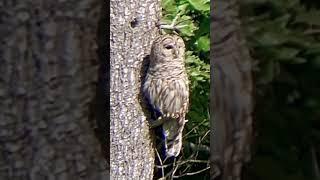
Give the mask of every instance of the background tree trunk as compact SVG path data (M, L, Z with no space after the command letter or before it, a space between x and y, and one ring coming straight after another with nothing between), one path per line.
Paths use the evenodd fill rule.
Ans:
M217 0L213 2L213 7L211 13L211 40L212 44L211 49L212 69L213 71L212 76L211 101L212 123L211 125L212 129L211 137L212 143L211 162L219 166L221 173L219 179L226 180L241 180L241 172L244 162L248 161L250 157L250 148L252 133L253 90L252 73L252 62L245 44L245 40L241 33L238 2L237 0ZM213 167L210 174L213 178L215 172Z
M111 149L110 156L110 166L111 178L120 179L152 179L153 175L154 161L154 153L147 120L143 112L141 105L141 80L143 65L143 60L150 52L151 45L158 32L157 23L161 12L160 1L156 0L133 1L119 1L113 0L110 4L110 33L110 68L111 79L110 86L110 106L111 110L110 137Z
M66 179L105 180L107 176L105 169L105 160L100 150L100 146L91 127L89 107L94 98L98 73L96 34L101 6L97 0L87 0L41 1L37 0L13 1L6 0L0 2L0 34L1 38L0 49L0 128L0 179L20 180Z

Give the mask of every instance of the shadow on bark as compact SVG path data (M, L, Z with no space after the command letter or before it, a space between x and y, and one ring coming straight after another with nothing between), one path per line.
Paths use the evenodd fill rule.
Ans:
M99 141L101 145L101 151L106 159L107 161L107 168L109 171L110 157L110 105L109 101L110 97L110 67L109 42L107 38L109 34L108 30L107 30L109 18L107 16L109 9L107 6L107 3L103 3L97 33L97 42L98 48L97 52L99 60L98 79L95 97L91 105L90 110L93 119L95 119L96 126L95 127L95 134Z

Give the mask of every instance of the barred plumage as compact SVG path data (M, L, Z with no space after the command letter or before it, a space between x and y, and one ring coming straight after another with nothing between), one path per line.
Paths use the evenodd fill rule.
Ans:
M155 112L158 113L156 121L153 122L154 125L161 122L163 131L165 151L167 157L175 156L176 158L179 154L182 146L182 132L186 121L185 116L188 110L189 100L189 93L188 80L185 65L185 45L183 39L176 35L170 35L166 34L161 36L154 41L151 52L150 59L150 64L143 87L143 92Z

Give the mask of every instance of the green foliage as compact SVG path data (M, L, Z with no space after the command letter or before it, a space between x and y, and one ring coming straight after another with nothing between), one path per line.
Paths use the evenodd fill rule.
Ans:
M209 158L209 152L207 151L209 147L209 103L210 71L209 59L210 41L210 12L210 0L162 0L163 16L161 21L169 25L177 17L176 25L179 27L179 35L185 40L186 46L186 62L190 83L190 94L191 92L189 112L187 116L188 121L185 128L184 147L182 154L177 164L182 163L177 169L175 175L185 175L188 173L198 171L209 166L207 162ZM209 177L209 172L208 170L194 176L184 176L184 179L190 178L201 177L202 180ZM202 163L196 162L184 163L186 162L191 160L206 160Z
M302 179L315 179L315 172L314 167L315 162L320 160L319 156L320 150L319 141L320 143L320 81L319 70L320 64L320 22L318 19L320 15L320 3L316 1L301 2L297 0L244 0L241 5L241 12L243 20L243 26L246 33L249 47L252 56L258 63L256 74L256 100L257 104L256 111L256 130L258 135L255 141L255 152L252 161L250 165L247 179L262 180L279 179L283 180ZM315 149L317 157L312 155L312 149Z

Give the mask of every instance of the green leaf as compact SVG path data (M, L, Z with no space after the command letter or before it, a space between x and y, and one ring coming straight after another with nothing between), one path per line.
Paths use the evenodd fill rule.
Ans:
M189 16L183 15L185 16L182 16L179 20L179 26L184 26L184 27L180 29L181 35L184 36L190 37L194 35L194 31L198 29L198 28L194 23L192 20L193 19Z
M196 79L198 81L203 81L204 79L205 78L201 76L197 76Z
M320 68L320 55L316 56L315 58L313 58L311 62L314 67L319 68Z
M291 33L288 37L288 41L286 43L301 49L305 49L310 47L311 41L308 39L303 35L299 33Z
M310 25L320 25L319 16L320 18L320 11L318 10L311 10L311 11L303 13L304 14L300 14L296 16L295 21L297 23L302 23Z
M177 8L180 12L185 12L188 6L188 4L186 3L179 5ZM185 13L181 13L183 14Z
M319 106L319 102L317 100L310 98L309 98L305 100L304 106L311 108L314 108Z
M263 64L262 68L263 67L259 73L260 76L258 82L260 84L266 84L272 81L274 77L275 73L274 75L274 63L273 61L269 61L264 64Z
M210 11L210 0L188 0L188 1L193 7L195 9L199 11L207 12Z
M207 52L210 50L210 40L208 36L202 36L195 42L195 46L196 45L198 50L202 51Z
M165 12L165 14L176 14L177 12L177 6L175 1L173 0L161 0L161 5Z
M259 35L255 38L259 46L273 46L282 44L288 40L287 36L281 33L277 32L265 32L259 36Z
M276 56L274 57L280 60L289 60L296 57L296 55L301 51L298 49L287 47L283 47L275 50L276 52Z
M278 27L284 28L286 27L291 16L291 15L287 13L282 16L277 18L272 22Z
M202 16L199 18L197 18L199 23L199 28L197 32L198 35L208 35L209 37L210 33L210 20L209 16Z
M314 44L308 48L305 52L306 55L319 55L320 53L320 44Z
M290 64L300 64L305 63L308 61L304 58L298 57L291 59Z
M190 75L194 77L195 77L199 76L199 72L193 71L193 73L192 71Z

